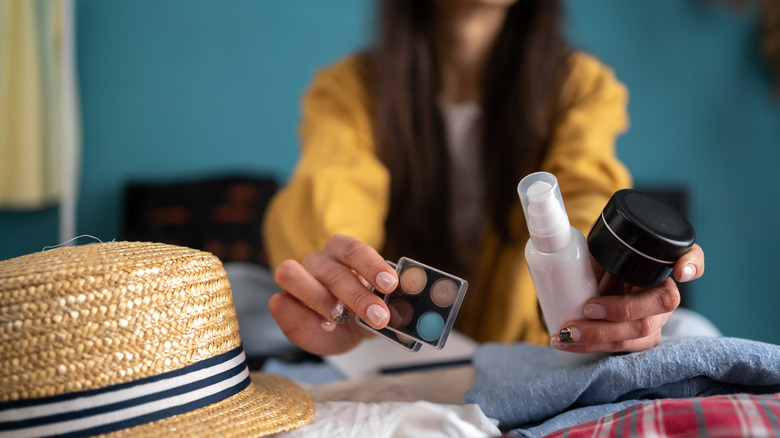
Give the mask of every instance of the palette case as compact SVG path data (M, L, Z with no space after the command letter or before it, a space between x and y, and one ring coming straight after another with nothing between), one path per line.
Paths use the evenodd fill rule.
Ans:
M384 300L390 311L390 321L384 329L374 329L358 316L357 321L364 328L389 340L407 350L417 351L425 344L437 349L443 348L461 305L468 287L468 281L406 257L401 257L397 264L387 261L398 272L399 284L393 292L386 294L374 290L375 294Z

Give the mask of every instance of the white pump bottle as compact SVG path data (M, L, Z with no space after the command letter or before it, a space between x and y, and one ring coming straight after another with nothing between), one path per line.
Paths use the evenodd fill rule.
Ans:
M526 245L525 254L548 330L551 336L556 335L562 324L568 321L583 319L583 306L589 298L598 296L598 284L596 280L586 239L579 230L571 226L564 206L557 180L554 175L546 172L536 172L525 177L518 185L518 190L529 231L530 238ZM555 350L562 365L572 366L593 361L606 356L604 353L575 353Z

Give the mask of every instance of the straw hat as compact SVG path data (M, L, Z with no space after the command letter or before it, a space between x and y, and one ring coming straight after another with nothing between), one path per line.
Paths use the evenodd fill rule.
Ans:
M40 436L70 433L80 436L109 433L114 436L260 436L301 426L313 418L315 406L309 395L292 381L279 376L254 372L251 382L240 341L236 314L227 277L220 261L211 254L182 247L154 243L114 242L51 250L0 262L0 436Z

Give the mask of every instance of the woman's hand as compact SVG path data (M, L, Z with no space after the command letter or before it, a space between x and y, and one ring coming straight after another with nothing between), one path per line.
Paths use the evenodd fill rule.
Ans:
M301 348L312 353L322 355L342 353L356 346L368 333L357 325L350 313L350 308L374 328L384 328L389 320L389 311L383 300L371 291L372 286L385 294L394 290L398 281L397 274L373 248L353 237L337 235L329 239L322 251L309 254L299 263L293 260L285 260L275 270L275 279L284 292L273 295L269 302L269 310L286 337Z
M551 347L573 352L628 352L645 350L656 346L660 341L662 327L680 303L680 293L673 278L668 278L657 286L645 289L628 285L606 272L594 261L601 296L588 300L583 309L585 320L570 321L561 326L559 333L551 337ZM704 271L704 255L700 245L694 244L690 251L681 257L675 264L672 277L680 282L687 282L700 277Z

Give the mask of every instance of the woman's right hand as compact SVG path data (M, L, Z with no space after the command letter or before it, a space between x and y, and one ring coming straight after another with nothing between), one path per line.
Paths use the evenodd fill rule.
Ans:
M356 312L363 320L376 329L384 328L388 323L390 314L383 300L372 292L371 287L385 293L393 292L398 282L397 274L376 250L356 238L343 235L335 235L329 239L322 251L309 254L299 263L293 260L285 260L275 270L275 279L284 292L273 295L269 302L269 311L287 338L302 349L318 355L325 355L343 353L355 347L369 332L358 326L354 318L350 316Z

